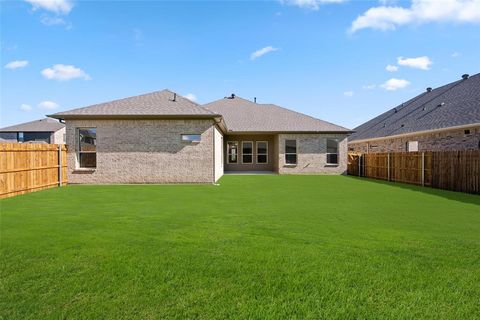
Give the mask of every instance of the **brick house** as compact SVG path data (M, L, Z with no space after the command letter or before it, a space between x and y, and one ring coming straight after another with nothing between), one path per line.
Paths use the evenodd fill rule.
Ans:
M55 119L49 118L44 119L37 120L6 127L0 129L0 141L8 143L16 143L39 142L57 144L65 144L65 124L62 123Z
M66 122L66 142L68 146L68 179L71 183L214 183L227 171L273 172L282 174L297 173L322 174L342 174L346 172L347 158L347 136L352 132L348 129L271 104L259 104L233 95L201 106L169 90L151 93L54 114L50 116Z
M365 153L380 152L428 151L480 149L480 73L473 76L463 75L462 79L434 89L428 87L425 92L363 124L353 130L356 132L349 137L348 147L349 151Z

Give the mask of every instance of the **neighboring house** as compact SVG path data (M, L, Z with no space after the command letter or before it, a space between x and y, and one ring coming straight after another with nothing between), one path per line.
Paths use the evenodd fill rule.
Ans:
M461 80L453 82L435 89L429 88L423 93L371 120L354 129L355 133L350 136L348 146L350 151L366 153L383 152L427 151L480 149L480 73L473 76L463 75Z
M14 143L39 142L57 144L65 144L65 124L58 121L58 120L50 118L46 118L7 127L0 129L0 138L2 143Z
M151 93L54 114L52 117L65 120L68 151L68 178L70 183L207 183L216 182L226 171L264 171L282 173L342 174L346 172L347 138L351 130L270 104L258 104L238 97L232 96L201 106L168 90Z

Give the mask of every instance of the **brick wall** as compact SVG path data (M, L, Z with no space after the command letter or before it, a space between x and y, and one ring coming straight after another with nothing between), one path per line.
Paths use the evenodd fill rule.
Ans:
M68 147L68 177L69 183L96 183L100 184L117 183L212 183L214 179L214 143L213 120L67 120L66 139ZM77 131L78 127L97 127L97 168L93 171L79 170L77 162ZM201 142L194 144L185 143L181 142L181 134L201 134Z
M278 137L279 154L278 159L278 172L281 174L297 174L301 173L324 174L345 174L347 169L347 134L279 134ZM335 138L339 140L339 165L330 165L326 163L326 142L327 138ZM285 139L293 139L297 140L297 164L293 166L285 163Z
M479 149L480 137L480 127L471 127L473 128L461 129L457 129L446 131L407 136L367 142L361 142L357 143L353 142L349 142L348 146L350 151L366 153L381 152L406 152L406 146L408 141L418 141L418 151L467 150L465 149L474 150ZM464 131L469 129L469 133Z

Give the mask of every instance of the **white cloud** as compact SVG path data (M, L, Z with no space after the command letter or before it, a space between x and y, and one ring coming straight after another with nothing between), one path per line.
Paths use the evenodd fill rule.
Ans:
M408 58L398 57L397 60L398 65L412 67L410 68L415 68L425 70L429 70L430 65L433 63L428 56L423 56L419 57L413 58Z
M365 90L372 90L376 88L376 85L374 84L368 84L370 85L365 85L361 87Z
M250 59L253 60L254 60L262 56L271 52L277 51L278 49L271 46L267 46L254 52L250 55Z
M354 94L354 92L352 91L346 91L342 94L347 97L352 97Z
M184 96L184 97L190 100L196 102L194 101L198 101L197 100L196 94L195 96L193 93L189 93Z
M457 58L461 56L461 53L459 52L453 52L451 55L452 58Z
M394 30L398 27L406 24L436 22L447 22L480 23L480 0L412 0L411 6L407 8L396 6L386 6L372 7L353 21L349 31L352 33L365 28L369 28L383 30Z
M383 84L380 86L386 90L390 91L394 91L398 89L404 88L410 84L410 82L406 80L402 79L391 78Z
M43 101L39 103L38 106L40 109L49 110L55 109L59 107L60 106L56 103L52 101Z
M64 25L68 27L66 28L71 28L71 24L64 19L59 17L52 17L45 15L41 18L40 22L45 25L49 26L58 25Z
M41 73L44 77L51 80L67 81L73 79L77 78L81 78L85 80L91 80L91 77L82 70L72 65L57 64L49 68L44 69Z
M30 63L26 60L15 60L17 61L12 61L8 63L3 67L7 69L14 70L19 68L23 68L25 67Z
M27 112L28 112L32 111L32 107L30 105L26 104L21 104L19 108L20 108L20 110Z
M399 67L394 65L387 65L385 69L390 72L394 72L398 71Z
M340 3L347 1L345 0L280 0L282 4L292 5L307 9L314 10L318 10L320 6L321 5L325 4Z
M29 3L33 6L33 10L42 9L53 12L57 14L67 14L72 10L73 6L73 2L69 0L24 0Z

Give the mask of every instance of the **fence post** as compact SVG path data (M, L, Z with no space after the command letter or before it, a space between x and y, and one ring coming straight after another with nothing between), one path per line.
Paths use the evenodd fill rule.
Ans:
M426 153L422 152L422 164L421 162L422 168L422 186L424 186L425 182L425 154Z
M361 154L359 154L358 157L358 176L361 176Z
M61 186L62 186L62 146L60 143L58 146L58 185Z
M390 181L390 153L387 153L387 181Z

